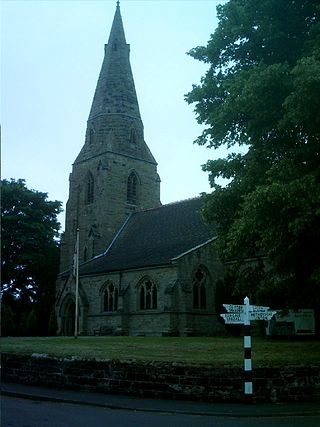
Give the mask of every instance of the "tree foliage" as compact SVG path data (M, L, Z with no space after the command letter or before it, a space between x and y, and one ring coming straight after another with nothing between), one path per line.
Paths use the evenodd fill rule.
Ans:
M48 326L48 334L51 335L56 335L57 329L58 329L58 325L56 315L55 307L54 304L51 310Z
M16 325L25 324L21 327L26 328L26 319L30 319L30 325L32 325L32 333L46 334L51 309L54 299L55 280L58 272L59 254L59 244L58 240L60 225L56 217L61 211L61 202L47 200L47 194L28 189L23 179L18 180L2 181L1 231L2 235L2 275L1 279L2 287L2 304L7 307L7 313L11 313L8 307L14 312ZM35 328L35 319L39 320Z
M208 72L186 97L187 102L194 103L198 122L204 125L204 131L195 142L212 148L227 147L229 153L226 157L208 161L204 168L208 173L213 192L204 196L205 202L204 215L208 220L217 224L220 236L219 248L224 259L241 261L263 255L267 261L262 269L260 262L245 265L241 262L233 265L234 291L240 294L251 291L260 302L270 302L271 297L277 299L276 304L315 307L319 302L320 274L320 156L320 8L318 0L265 0L261 2L250 0L231 0L218 8L219 25L206 46L194 48L188 53L193 57L208 64ZM222 186L216 178L226 178L229 184ZM258 265L261 273L255 273Z

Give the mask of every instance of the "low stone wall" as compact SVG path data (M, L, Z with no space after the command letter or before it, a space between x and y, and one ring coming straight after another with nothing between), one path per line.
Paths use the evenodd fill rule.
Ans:
M121 394L170 399L195 400L209 402L241 402L243 398L243 370L236 367L216 367L209 365L186 365L178 363L145 362L131 361L101 360L89 360L53 358L42 355L23 356L8 354L2 354L2 377L4 381L80 390L89 390L117 394ZM318 366L290 366L279 368L258 368L253 370L254 399L258 402L311 401L320 399L320 365Z

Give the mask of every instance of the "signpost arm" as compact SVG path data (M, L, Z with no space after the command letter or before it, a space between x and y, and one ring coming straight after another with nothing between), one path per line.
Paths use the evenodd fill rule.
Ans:
M250 307L250 302L248 296L244 300L244 380L245 378L244 385L244 389L245 401L248 403L252 403L253 394L252 379L252 369L251 346L251 336L250 313L249 314Z

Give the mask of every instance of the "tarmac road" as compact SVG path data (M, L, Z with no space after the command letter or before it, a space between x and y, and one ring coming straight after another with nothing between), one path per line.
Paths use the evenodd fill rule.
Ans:
M301 404L265 405L209 404L193 402L167 401L155 399L144 399L93 393L58 390L14 384L2 384L1 413L1 427L98 427L102 426L119 427L151 427L208 427L254 427L318 427L320 423L320 403Z

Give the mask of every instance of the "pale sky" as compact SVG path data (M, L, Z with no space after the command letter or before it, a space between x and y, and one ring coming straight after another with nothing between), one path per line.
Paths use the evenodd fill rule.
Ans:
M116 7L116 0L88 0L49 0L27 1L1 0L1 113L2 135L2 179L25 178L27 187L47 193L50 200L62 200L64 210L68 195L69 185L68 178L74 161L84 142L86 125L104 53L104 45L108 39ZM147 143L158 163L158 170L161 180L161 202L166 203L193 197L210 190L207 174L200 167L209 159L226 155L192 144L201 131L192 108L184 100L184 95L192 89L192 84L198 84L208 67L186 55L187 51L199 45L205 45L217 26L216 6L224 0L121 0L120 5L127 43L131 46L130 59ZM64 230L64 213L59 218Z

